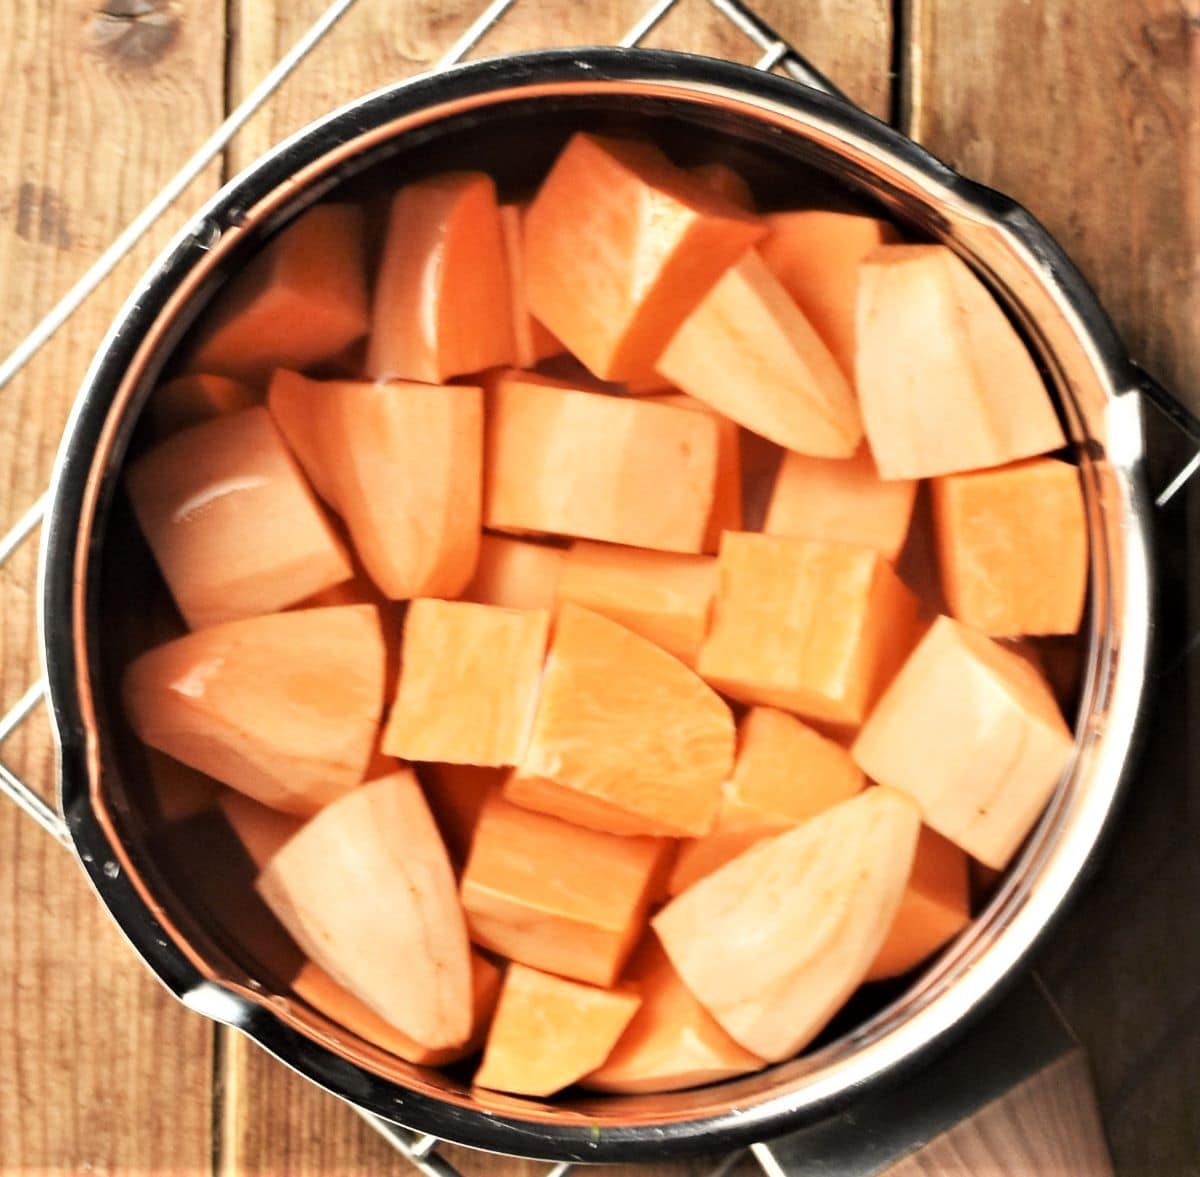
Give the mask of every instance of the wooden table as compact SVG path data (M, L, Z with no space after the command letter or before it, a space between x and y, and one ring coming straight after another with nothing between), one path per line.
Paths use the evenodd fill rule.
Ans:
M1139 358L1196 406L1200 385L1200 0L760 0L758 10L857 100L966 172L1025 201L1076 258ZM408 1171L358 1119L244 1042L175 1004L138 964L93 898L72 859L9 806L0 805L0 1167L8 1173L255 1174L382 1174ZM7 353L317 15L324 0L22 0L0 6L0 61L7 84L0 156L0 353ZM482 0L362 0L227 152L0 398L0 531L42 490L75 388L107 323L166 237L218 184L283 135L347 98L428 67L482 7ZM1190 900L1168 934L1123 930L1131 955L1127 969L1089 980L1086 955L1062 963L1058 997L1118 1029L1119 1047L1096 1061L1097 1088L1119 1170L1130 1173L1199 1172L1200 984L1195 911ZM521 0L478 52L615 40L641 15L647 0ZM35 545L27 543L0 578L0 706L11 704L38 671L32 604ZM753 61L754 49L702 0L682 0L647 42ZM1152 882L1131 892L1127 920L1179 900L1178 876L1195 885L1195 808L1179 855L1143 865ZM4 745L4 761L49 791L53 757L44 720L38 717ZM467 1167L517 1174L538 1169L476 1157Z

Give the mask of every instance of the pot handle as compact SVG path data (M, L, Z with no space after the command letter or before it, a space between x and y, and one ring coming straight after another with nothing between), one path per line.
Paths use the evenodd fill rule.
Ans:
M70 847L71 841L67 824L61 814L29 785L0 761L0 792L9 797L25 813L64 846ZM28 718L38 705L44 702L46 689L44 680L38 680L27 689L19 700L0 720L0 745Z

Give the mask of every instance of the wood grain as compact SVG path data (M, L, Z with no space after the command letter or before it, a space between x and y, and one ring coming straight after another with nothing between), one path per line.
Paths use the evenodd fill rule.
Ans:
M908 47L904 102L913 136L969 175L1009 193L1024 204L1058 237L1094 287L1136 356L1195 409L1200 411L1200 350L1194 344L1200 313L1200 0L1136 0L1082 5L1071 0L996 0L968 5L956 0L907 0Z
M0 1163L7 1173L201 1174L209 1172L212 1026L181 1008L153 982L97 904L74 860L6 802L0 808ZM171 4L137 22L109 18L76 0L0 5L0 72L8 81L0 160L0 352L7 353L221 120L224 19L206 0ZM75 388L111 317L169 232L218 178L215 168L13 384L0 393L0 526L6 527L41 492ZM32 606L35 544L27 544L0 577L0 701L9 706L38 672ZM4 745L4 761L48 792L54 770L47 724L39 718Z

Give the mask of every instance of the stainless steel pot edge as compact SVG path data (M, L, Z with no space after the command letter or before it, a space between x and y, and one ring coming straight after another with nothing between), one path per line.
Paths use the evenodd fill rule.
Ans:
M1149 603L1149 569L1144 543L1149 512L1138 481L1141 451L1137 419L1137 377L1111 327L1078 273L1033 219L1006 198L961 178L902 136L835 99L798 89L793 83L721 62L649 51L590 50L536 53L471 65L388 88L339 110L286 142L220 192L179 235L140 283L102 346L81 389L54 469L50 518L43 534L39 615L50 701L59 743L62 806L75 847L97 891L137 950L166 985L192 1007L245 1031L287 1063L324 1086L344 1087L346 1064L280 1022L262 1006L203 980L151 917L130 883L115 872L115 855L89 807L86 781L97 760L80 706L76 639L83 623L75 579L91 453L108 415L112 391L141 339L141 327L158 313L179 280L241 212L273 192L293 172L380 121L472 94L545 82L626 82L727 90L779 110L801 110L867 149L881 151L953 202L1003 231L1052 285L1056 298L1090 348L1094 363L1115 396L1109 411L1121 417L1129 444L1112 458L1124 511L1138 523L1125 566L1125 599ZM931 1055L973 1010L995 995L998 974L1010 975L1049 920L1044 912L1008 929L1007 952L986 975L966 973L940 1001L913 1016L924 1020L888 1062L843 1069L835 1080L809 1086L802 1101L787 1093L721 1115L663 1125L608 1129L600 1136L586 1127L466 1112L410 1092L398 1100L385 1083L354 1098L373 1112L476 1147L553 1159L632 1160L685 1151L762 1139L817 1116L886 1069L893 1077ZM1113 714L1104 732L1094 819L1083 825L1061 862L1041 906L1059 911L1109 813L1136 723L1149 625L1126 629L1113 693Z

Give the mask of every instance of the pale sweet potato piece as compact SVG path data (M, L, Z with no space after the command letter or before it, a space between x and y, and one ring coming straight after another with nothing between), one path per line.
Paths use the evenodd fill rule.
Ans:
M488 387L484 525L497 530L575 536L669 551L699 553L704 543L716 480L719 428L712 416L675 407L530 381L525 374L510 372Z
M568 603L562 607L546 668L530 741L519 771L506 785L506 796L521 804L615 833L698 835L708 832L718 807L721 784L732 767L735 728L727 705L688 668L643 637L598 614Z
M768 232L758 247L764 260L828 346L849 382L854 383L855 323L859 263L877 246L898 241L899 234L890 223L867 215L812 209L771 213L764 217Z
M481 538L479 553L474 576L461 594L463 600L517 609L554 609L557 587L567 549L508 537L484 534Z
M466 927L449 859L416 778L407 768L353 790L309 821L264 867L255 889L312 962L384 1020L431 1050L458 1047L468 1042L474 1021L470 955Z
M528 206L519 204L506 204L498 208L504 243L509 281L510 303L512 309L515 363L520 368L532 368L541 360L559 354L565 350L561 342L529 311L524 269L524 221Z
M350 577L354 569L265 408L257 407L200 424L171 436L131 464L124 479L135 516L184 620L193 629L282 609Z
M926 823L988 866L1003 869L1033 825L1069 763L1073 747L1072 735L1047 684L1030 662L945 615L937 619L890 684L856 739L851 753L871 778L909 794L920 806Z
M624 983L641 997L640 1007L602 1066L581 1080L581 1085L589 1089L630 1094L672 1091L713 1082L760 1069L765 1063L732 1040L683 984L655 937L649 934L633 956L623 976Z
M635 380L648 378L666 341L721 273L763 233L761 222L677 168L651 145L578 132L568 141L530 206L526 221L526 280L531 311L600 379Z
M754 432L786 448L816 456L847 457L854 453L864 435L859 411L850 386L829 349L754 249L750 251L723 274L688 316L660 354L656 370L674 384Z
M519 764L528 739L538 693L549 630L549 614L544 610L515 610L473 603L422 598L411 603L405 622L398 693L382 739L383 752L403 759L498 767Z
M866 978L871 981L902 975L943 947L970 923L969 860L960 847L923 825L918 841L912 870L892 926Z
M516 361L508 267L494 182L482 172L442 173L405 186L393 198L374 296L367 373L377 379L401 379L439 384L453 377Z
M195 370L253 379L265 377L273 367L306 368L337 355L367 332L368 318L362 211L358 206L332 204L313 207L281 230L218 297L212 316L200 326L199 341L189 363Z
M909 876L920 826L918 807L902 793L874 787L827 810L794 829L759 843L673 900L653 918L652 925L684 983L739 1045L770 1062L787 1058L808 1044L864 979L892 923Z
M493 794L483 805L460 889L473 941L513 960L600 985L612 985L643 930L650 895L669 845L664 839L606 834L517 807Z
M261 402L262 395L249 384L225 376L202 373L187 373L170 380L153 391L145 409L153 434L157 437L162 437L213 418L247 409Z
M282 369L273 376L268 397L271 414L319 493L344 518L362 564L383 593L393 599L458 594L472 578L478 553L482 491L483 399L479 388L398 382L377 384L343 381L316 382Z
M645 637L690 666L706 634L712 601L717 585L717 567L714 557L648 551L644 549L577 541L566 554L558 584L557 601L574 603L598 613Z
M1074 466L1052 459L1032 459L1009 466L942 477L932 481L933 506L942 586L953 616L990 636L1073 634L1080 628L1088 574L1088 540L1079 472Z
M791 452L785 454L776 477L763 528L769 534L860 545L876 549L894 564L907 537L918 487L916 480L881 480L868 449L864 445L849 459L818 458Z
M894 245L877 248L860 266L856 326L856 383L870 448L882 478L919 478L999 465L1062 447L1065 439L1045 387L1028 350L992 296L961 259L944 245Z
M860 723L916 639L918 604L879 553L864 547L728 531L724 536L719 559L721 578L710 631L696 666L702 677L736 699L795 711L805 716L846 726Z
M135 731L144 742L271 807L300 815L310 815L360 784L371 758L383 710L386 649L377 610L369 606L345 606L284 613L222 624L181 637L140 655L126 670L123 683L125 710Z
M310 961L291 982L291 989L296 995L345 1029L411 1063L428 1066L443 1066L469 1056L482 1047L497 1003L502 977L501 970L479 952L471 951L470 958L472 1002L472 1027L468 1039L460 1046L437 1048L427 1047L381 1017L332 978L326 971Z
M427 799L454 863L459 867L466 862L482 808L491 795L498 793L507 774L506 770L468 765L430 763L421 766L422 781Z

